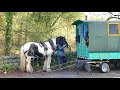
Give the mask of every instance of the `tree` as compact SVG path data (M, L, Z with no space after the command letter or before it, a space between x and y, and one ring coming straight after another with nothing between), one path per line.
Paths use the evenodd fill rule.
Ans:
M74 39L75 35L75 30L74 30L72 25L71 25L75 20L82 19L84 18L84 14L79 12L16 12L15 14L12 12L3 12L4 14L6 25L5 25L6 27L4 31L5 31L5 40L4 38L5 46L4 44L5 50L4 50L5 55L9 55L9 54L14 52L14 50L19 50L20 47L25 43L31 41L37 42L44 41L48 40L48 38L52 38L56 37L60 35L62 35L68 38ZM13 19L13 14L14 16L14 18ZM70 42L71 44L71 41Z
M6 25L7 23L6 27L5 38L5 55L9 55L11 50L11 46L12 34L12 30L13 16L13 12L6 12L4 13L6 18Z

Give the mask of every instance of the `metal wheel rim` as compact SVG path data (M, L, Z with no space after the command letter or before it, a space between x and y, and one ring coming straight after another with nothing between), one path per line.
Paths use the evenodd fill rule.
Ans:
M107 65L103 65L101 69L102 69L103 72L107 72L108 70L108 65L106 64Z

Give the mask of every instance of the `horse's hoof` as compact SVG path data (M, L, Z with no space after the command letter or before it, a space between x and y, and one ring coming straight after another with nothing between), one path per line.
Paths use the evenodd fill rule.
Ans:
M91 72L88 73L91 75L93 75L93 73Z
M90 73L88 74L92 75L94 74Z
M51 72L51 69L48 69L45 71L50 72Z
M76 73L76 75L79 75L79 73Z
M76 72L76 75L79 75L79 72Z
M45 70L43 70L43 72L48 72Z
M25 71L28 73L33 73L33 71Z

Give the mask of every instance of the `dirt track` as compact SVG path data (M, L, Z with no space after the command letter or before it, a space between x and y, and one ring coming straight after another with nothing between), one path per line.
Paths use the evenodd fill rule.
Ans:
M29 73L18 72L3 74L5 73L1 74L0 73L0 78L120 78L120 70L112 70L108 73L101 73L98 71L93 71L93 74L92 75L85 71L81 71L78 76L76 73L76 71L70 70L62 70L64 71L48 72L50 73L46 72L42 72L32 73L33 74Z

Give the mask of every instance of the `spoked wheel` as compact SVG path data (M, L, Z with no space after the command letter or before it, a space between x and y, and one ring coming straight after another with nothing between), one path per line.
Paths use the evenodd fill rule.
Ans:
M103 73L105 73L110 71L110 67L109 67L108 63L101 63L99 69L100 67L100 71Z

